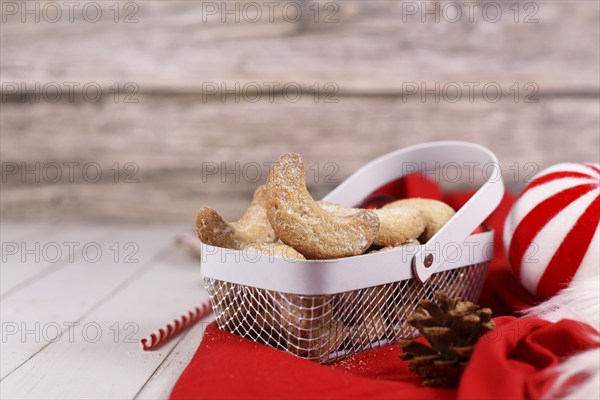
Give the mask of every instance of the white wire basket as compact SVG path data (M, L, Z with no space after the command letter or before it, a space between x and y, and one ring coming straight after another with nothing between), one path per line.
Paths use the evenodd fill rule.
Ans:
M440 291L472 301L478 300L493 252L493 231L471 234L499 204L504 191L499 165L493 153L481 146L464 142L435 142L402 149L378 158L357 171L323 199L349 206L357 205L364 197L385 183L416 170L432 170L449 163L466 164L470 169L484 172L485 182L473 197L425 245L404 247L394 250L332 260L289 260L251 252L226 249L202 244L202 272L219 328L304 358L325 363L335 361L356 353L414 337L417 331L407 323L421 299L435 300L435 292Z

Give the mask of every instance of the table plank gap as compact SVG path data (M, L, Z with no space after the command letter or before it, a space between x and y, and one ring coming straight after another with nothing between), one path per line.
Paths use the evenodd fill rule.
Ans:
M37 236L13 242L17 244L17 250L15 254L5 254L0 272L2 279L0 283L0 299L4 300L11 295L38 280L83 257L82 251L75 251L75 247L80 247L95 243L109 235L107 226L67 226L55 227L53 231L41 233ZM37 249L34 254L27 254L27 250Z
M125 282L130 282L155 261L155 256L173 245L171 233L159 230L137 229L129 228L115 233L110 242L99 242L100 249L106 249L112 242L123 243L129 239L136 240L137 252L134 259L121 256L117 263L112 257L105 257L100 264L87 262L81 258L52 274L37 281L2 302L2 322L8 330L9 324L11 330L6 339L0 345L3 355L1 365L0 380L20 367L35 354L39 352L50 340L45 343L40 339L48 339L51 332L61 336L71 323L76 323L94 307ZM35 340L28 339L27 331L32 329Z
M65 399L104 398L132 398L139 393L168 356L181 340L168 341L156 351L146 352L142 351L139 344L141 338L208 298L208 294L204 291L197 260L174 248L166 256L153 263L144 274L88 314L79 322L84 326L97 323L104 333L96 342L88 340L81 335L75 335L73 342L64 338L45 348L36 356L4 380L2 386L2 397L17 398L51 398L60 397ZM167 376L168 380L161 383L164 387L171 387L176 377ZM103 385L96 384L104 381Z
M167 398L176 382L195 354L202 339L207 325L214 321L214 314L211 314L210 318L201 320L189 330L170 353L136 395L134 399L150 399Z
M135 275L130 276L126 281L122 282L119 286L114 289L98 302L92 306L89 310L76 321L74 321L78 323L109 299L115 294L122 290L129 285L132 281L136 279L147 271L151 267L151 263L146 268ZM8 377L22 366L32 359L38 354L43 351L47 347L53 343L50 341L43 345L38 351L33 354L22 363L13 370L1 378L0 377L0 382ZM155 257L160 258L162 253L160 253ZM63 331L61 335L65 332Z

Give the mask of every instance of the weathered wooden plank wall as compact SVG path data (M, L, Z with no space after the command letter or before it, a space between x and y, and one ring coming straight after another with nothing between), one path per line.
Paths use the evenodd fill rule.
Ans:
M509 186L517 190L533 169L564 160L582 161L599 160L599 3L594 1L501 3L502 17L494 23L491 2L481 2L473 11L474 22L470 22L466 7L457 23L447 7L436 23L433 15L423 15L424 8L444 10L451 2L344 1L340 2L280 2L271 22L266 14L254 24L243 20L252 17L246 2L226 2L238 15L223 15L223 2L180 1L122 2L117 24L108 3L102 3L104 17L92 24L75 11L74 22L21 22L20 15L3 6L1 45L2 112L0 117L2 173L1 218L163 221L190 221L198 205L213 204L229 219L240 215L255 185L256 164L265 175L269 162L285 151L299 151L320 175L308 181L314 193L323 193L368 160L396 148L428 140L451 139L472 140L493 148L500 157ZM271 100L267 92L271 82L299 84L303 96L295 103L277 88ZM303 19L297 23L286 21L281 10L289 3L303 6ZM502 96L495 102L481 90L485 86L502 88ZM102 97L93 103L94 91L83 97L81 87L101 87ZM415 86L430 90L439 84L438 101L433 94L415 93ZM238 82L240 94L223 96L215 88L235 89ZM124 23L125 16L133 10L138 23ZM52 102L56 85L62 89L61 101ZM67 82L79 83L70 100ZM455 87L462 89L462 98L454 103ZM39 83L40 95L25 93ZM57 163L63 177L53 183ZM93 184L97 167L103 171L102 178ZM262 98L254 103L257 86L262 89ZM315 82L319 85L321 97L315 102ZM39 172L39 183L34 173L22 175L25 169ZM314 23L314 9L320 9L319 22ZM95 162L84 176L81 167ZM469 85L477 85L470 100ZM238 167L239 175L226 174ZM115 167L121 170L115 183ZM334 171L334 180L324 178ZM115 81L121 91L115 94Z

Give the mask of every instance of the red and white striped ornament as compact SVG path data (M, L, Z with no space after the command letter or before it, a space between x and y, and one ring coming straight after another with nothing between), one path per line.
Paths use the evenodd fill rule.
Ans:
M525 188L513 206L505 222L504 235L504 242L506 253L514 271L521 283L529 292L542 299L551 297L575 280L599 280L600 270L600 242L599 233L600 211L600 166L596 164L561 163L546 169L537 174Z
M184 314L170 323L147 336L140 341L141 346L144 351L151 350L159 346L169 339L177 335L194 324L212 312L212 306L209 300L205 302Z

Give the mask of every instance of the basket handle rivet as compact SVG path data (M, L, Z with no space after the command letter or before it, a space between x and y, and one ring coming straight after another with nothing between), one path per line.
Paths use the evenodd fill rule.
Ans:
M433 254L429 253L429 255L428 253L424 259L424 266L427 268L429 268L432 264L434 260Z

